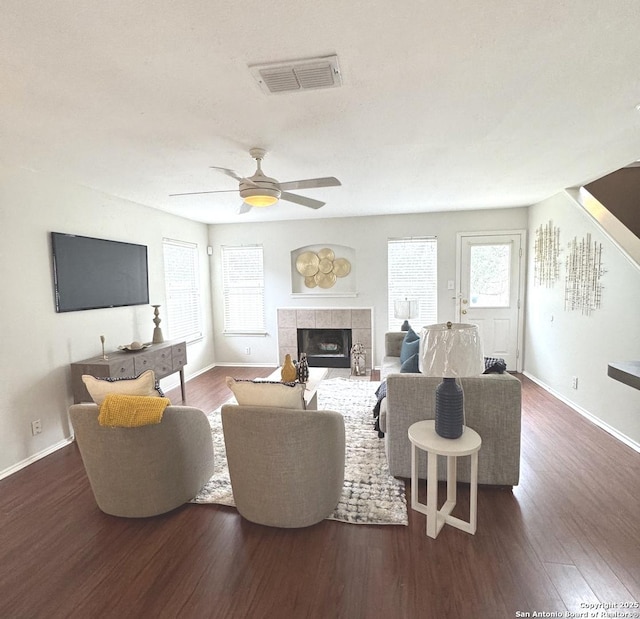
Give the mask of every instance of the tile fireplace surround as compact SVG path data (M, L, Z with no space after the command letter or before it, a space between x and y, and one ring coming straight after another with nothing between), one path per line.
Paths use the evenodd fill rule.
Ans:
M286 354L290 354L292 359L297 359L297 328L317 329L352 329L352 343L360 342L364 347L365 351L366 370L371 370L373 358L372 338L372 308L279 308L277 312L278 326L278 350L279 364L283 363Z

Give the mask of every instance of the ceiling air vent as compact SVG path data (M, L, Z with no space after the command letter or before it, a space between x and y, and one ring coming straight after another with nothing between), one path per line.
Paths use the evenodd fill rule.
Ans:
M283 63L274 63L259 65L249 65L251 73L258 82L263 91L269 94L275 94L316 89L329 88L341 86L341 79L337 56L331 56L292 61Z

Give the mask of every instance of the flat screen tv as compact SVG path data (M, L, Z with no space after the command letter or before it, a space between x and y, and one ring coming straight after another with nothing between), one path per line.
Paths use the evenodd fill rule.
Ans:
M147 247L143 245L55 232L51 232L51 238L56 312L62 312L149 304Z

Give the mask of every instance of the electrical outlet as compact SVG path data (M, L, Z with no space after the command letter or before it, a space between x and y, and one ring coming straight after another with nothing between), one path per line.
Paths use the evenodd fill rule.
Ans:
M42 431L42 424L40 419L36 419L38 420L33 420L31 423L32 435L35 436L41 433Z
M245 347L245 355L250 355L251 353L251 348L249 347Z
M572 388L574 389L578 389L578 378L577 376L573 376L572 379Z

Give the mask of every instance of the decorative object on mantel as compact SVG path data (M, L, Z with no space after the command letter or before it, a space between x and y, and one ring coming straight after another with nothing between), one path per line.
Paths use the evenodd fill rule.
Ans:
M534 247L534 281L535 285L551 288L560 277L559 252L560 254L559 233L559 228L553 226L553 222L549 220L548 224L542 225L536 230L536 237Z
M565 311L579 310L584 315L589 315L592 311L600 308L602 286L600 282L601 278L606 271L602 264L602 244L595 241L592 243L590 233L584 238L579 241L576 236L568 245L568 253L566 265L565 286Z
M351 375L356 376L361 376L366 374L366 367L364 346L360 342L356 342L352 347L350 351L351 357Z
M404 321L401 327L401 331L409 331L410 325L408 321L409 319L418 317L419 311L419 300L410 300L405 298L404 300L396 300L394 303L394 317L397 319L403 319Z
M159 326L162 320L159 317L159 309L160 305L151 305L154 309L154 317L153 321L155 325L153 333L152 343L156 344L164 342L162 331Z
M290 354L286 354L284 363L281 370L281 378L282 382L294 382L297 377L297 371Z
M464 423L464 404L462 387L456 383L456 378L481 375L484 370L484 361L478 326L474 324L462 323L455 324L449 322L442 324L435 324L424 327L421 333L422 373L428 376L442 377L443 381L436 389L435 424L435 432L443 438L456 439L462 435Z
M296 369L297 373L297 382L304 384L309 380L309 367L306 353L302 352L300 355Z
M296 268L299 274L303 276L306 288L314 288L318 286L325 289L331 288L335 284L338 277L346 277L351 272L351 263L345 258L335 258L335 252L329 248L322 248L317 253L312 251L306 251L300 254L296 260Z
M104 335L100 335L100 339L102 347L102 359L104 360L108 360L108 356L105 353L105 337Z

